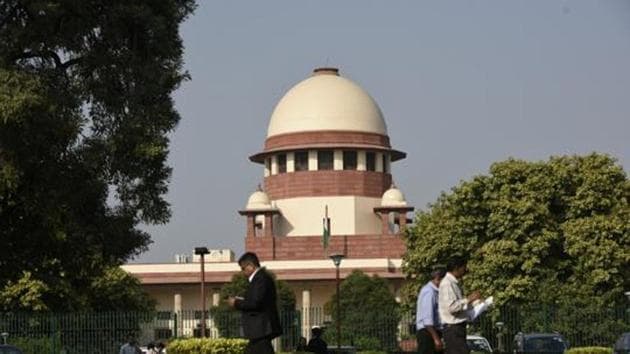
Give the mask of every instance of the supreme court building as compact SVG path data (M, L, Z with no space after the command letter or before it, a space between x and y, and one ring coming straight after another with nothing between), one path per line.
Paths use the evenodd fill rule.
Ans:
M390 165L406 157L405 153L392 148L383 114L374 99L360 86L339 74L336 68L317 68L309 77L292 87L277 104L270 119L264 147L249 158L263 173L263 187L252 193L242 210L234 211L243 216L245 250L257 253L263 265L289 284L295 293L298 308L320 307L330 299L335 290L336 269L329 256L333 254L344 254L339 270L342 279L356 269L386 279L393 294L397 295L404 279L401 269L401 258L405 250L401 232L409 222L408 215L413 209L405 200L401 191L394 186ZM129 264L122 267L139 279L145 288L158 302L158 310L173 311L200 309L200 266L198 256L178 256L177 262L158 264ZM206 308L219 303L219 288L240 270L231 250L211 250L205 259ZM323 219L327 209L331 233L327 250L322 243Z

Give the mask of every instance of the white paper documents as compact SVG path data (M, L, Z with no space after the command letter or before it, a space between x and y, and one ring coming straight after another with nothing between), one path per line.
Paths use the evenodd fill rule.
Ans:
M482 301L477 300L473 303L473 307L469 310L468 311L468 321L472 322L473 321L480 315L484 312L492 305L494 300L492 295Z

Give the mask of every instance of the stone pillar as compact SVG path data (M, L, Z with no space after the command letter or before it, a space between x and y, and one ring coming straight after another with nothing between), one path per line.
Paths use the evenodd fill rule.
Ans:
M269 213L265 213L264 232L264 236L267 237L272 237L273 235L273 214Z
M214 291L212 295L212 306L214 307L219 306L220 302L220 292L217 290Z
M366 171L366 151L358 151L357 154L357 170L360 171Z
M292 152L288 152L286 155L286 173L295 172L295 166L294 153Z
M407 221L407 217L406 212L402 211L399 214L399 234L403 234L405 230Z
M389 221L389 213L385 211L380 212L380 213L382 225L382 234L384 235L388 235L390 234Z
M182 297L180 293L175 293L173 297L173 311L175 315L175 322L171 327L172 333L176 338L181 333L182 317Z
M177 293L175 293L173 298L174 302L173 309L174 312L181 312L182 308L182 299L181 294Z
M275 155L271 157L271 175L274 175L278 174L278 169L277 156Z
M318 157L317 150L309 150L308 155L309 156L308 169L310 171L316 171L318 168Z
M247 237L255 237L255 215L251 214L250 214L248 215L247 216L247 228L246 233L247 231Z
M333 164L334 170L343 170L343 151L341 150L334 150L334 159Z
M311 317L310 319L311 309L311 290L305 289L302 292L302 335L308 340L310 339Z
M383 169L383 154L379 153L376 153L375 158L375 168L376 172L384 172Z

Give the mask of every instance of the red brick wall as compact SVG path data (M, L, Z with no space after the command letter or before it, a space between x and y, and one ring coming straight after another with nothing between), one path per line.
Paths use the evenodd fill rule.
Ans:
M302 171L268 176L264 178L265 190L272 200L300 197L325 196L358 196L375 197L380 198L385 191L391 186L392 179L391 174L379 172L367 171L343 170L338 171L332 170L325 170L321 171Z
M329 240L328 255L325 252L321 243L321 236L267 237L245 237L245 251L256 253L261 260L305 260L328 259L329 254L340 253L345 254L347 258L401 258L405 251L405 246L401 235L363 235L341 236L332 235Z
M282 134L269 137L265 142L265 151L273 149L286 148L294 146L300 146L317 144L364 145L371 145L381 147L390 148L389 136L374 133L346 131L312 131L310 132L302 132Z

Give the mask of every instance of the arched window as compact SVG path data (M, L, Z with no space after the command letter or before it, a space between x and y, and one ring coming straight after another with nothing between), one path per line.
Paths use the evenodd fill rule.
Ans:
M346 170L356 170L357 168L357 151L343 151L343 169Z
M366 152L366 170L369 171L375 171L376 169L376 162L375 153L373 152Z
M307 171L308 169L308 151L296 151L294 154L294 167L295 171Z
M322 150L317 152L318 158L318 170L333 170L334 164L334 155L332 150Z
M287 169L287 159L286 154L279 154L278 156L277 154L278 173L286 173Z

